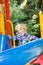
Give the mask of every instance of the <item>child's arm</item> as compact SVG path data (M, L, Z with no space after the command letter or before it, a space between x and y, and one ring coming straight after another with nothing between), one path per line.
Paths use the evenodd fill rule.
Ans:
M12 39L12 36L8 35L9 39Z
M10 37L12 36L8 36L10 39L15 40L22 40L26 38L21 38L16 36Z
M15 36L11 37L13 36L8 36L10 39L15 40L18 38Z
M13 40L17 40L17 36L13 36L12 39Z
M30 36L30 40L33 40L38 39L36 36Z
M37 36L28 35L27 38L30 42L31 41L39 38L35 37Z

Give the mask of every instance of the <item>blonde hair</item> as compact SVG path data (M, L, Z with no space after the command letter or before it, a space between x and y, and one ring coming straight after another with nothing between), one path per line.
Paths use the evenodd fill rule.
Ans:
M15 28L15 30L19 31L19 30L23 28L25 31L23 32L27 32L27 25L22 23L21 24L17 24Z

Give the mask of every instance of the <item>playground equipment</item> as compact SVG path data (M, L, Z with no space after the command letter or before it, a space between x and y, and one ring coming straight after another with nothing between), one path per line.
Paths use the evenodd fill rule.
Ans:
M42 39L43 37L43 12L41 10L39 13L40 25L41 37Z
M2 52L2 51L10 48L10 41L8 36L4 35L0 35L0 52Z
M29 43L27 43L21 46L19 46L15 48L9 49L0 53L0 65L4 65L2 64L7 65L24 65L29 62L29 63L33 61L34 60L39 57L39 56L43 51L43 39L38 39Z
M43 65L43 53L42 55L43 49L43 39L39 39L33 41L29 43L27 43L21 46L19 46L15 48L11 48L12 46L12 40L9 39L8 35L13 36L14 36L13 24L12 23L10 20L10 16L9 5L9 1L7 0L5 0L5 8L6 14L6 18L4 21L4 17L2 9L2 0L0 0L0 65L4 65L2 64L7 65L24 65L28 63L32 64L35 63L40 63L40 65ZM43 38L43 30L42 32L43 29L42 22L43 24L42 20L43 20L42 16L43 17L42 13L39 13L40 17L40 23L41 37ZM13 41L13 47L15 47L15 41ZM10 43L11 43L11 44L10 45Z
M4 22L4 17L2 7L2 0L0 0L0 26L1 24L0 29L0 34L4 34L12 36L14 36L14 32L13 25L10 19L10 13L9 8L9 4L8 0L5 0L5 6L6 18ZM13 41L13 45L15 48L15 41ZM11 45L12 47L12 41L10 39Z
M43 12L41 11L40 10L39 15L40 27L41 38L43 38ZM31 62L31 64L36 63L40 63L40 65L43 65L43 54L42 54L39 56L40 57Z

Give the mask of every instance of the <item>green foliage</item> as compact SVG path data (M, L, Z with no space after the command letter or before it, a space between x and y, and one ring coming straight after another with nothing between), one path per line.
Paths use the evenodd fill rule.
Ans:
M24 0L15 0L19 3L16 4L21 5L19 4L23 3Z
M24 8L24 12L26 12L28 16L28 17L30 20L35 13L37 16L39 11L38 6L39 0L28 0L26 7Z
M11 14L11 20L14 22L18 22L23 20L26 19L27 15L28 14L24 14L26 13L22 10L21 9L19 5L17 5L17 0L15 4L14 5L14 1L10 6L11 6L10 10Z
M22 23L26 23L28 27L28 33L33 34L31 35L35 35L39 37L40 37L40 30L39 25L40 27L39 22L39 18L38 18L39 16L38 13L39 15L39 11L43 9L43 4L41 4L41 0L27 0L27 1L28 2L24 5L26 6L22 8L24 9L20 8L20 7L22 3L26 0L10 0L10 7L11 19L13 21L14 25L15 28L15 21L17 23L18 22ZM33 17L34 13L36 16L38 16L35 20L34 18L33 20Z
M12 13L11 18L13 21L14 22L18 21L18 22L26 18L28 16L19 8L21 7L14 7L14 9ZM24 15L25 15L25 16L24 17Z
M39 32L38 34L39 30L39 23L35 20L31 19L29 20L28 21L28 33L30 33L30 34L38 36Z

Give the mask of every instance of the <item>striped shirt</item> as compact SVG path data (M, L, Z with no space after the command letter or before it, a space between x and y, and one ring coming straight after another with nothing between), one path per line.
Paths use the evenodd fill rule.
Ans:
M31 41L32 40L34 40L38 38L35 36L33 36L27 33L28 34L25 34L22 36L17 35L11 38L14 40L18 40L19 41L18 45L21 45Z

